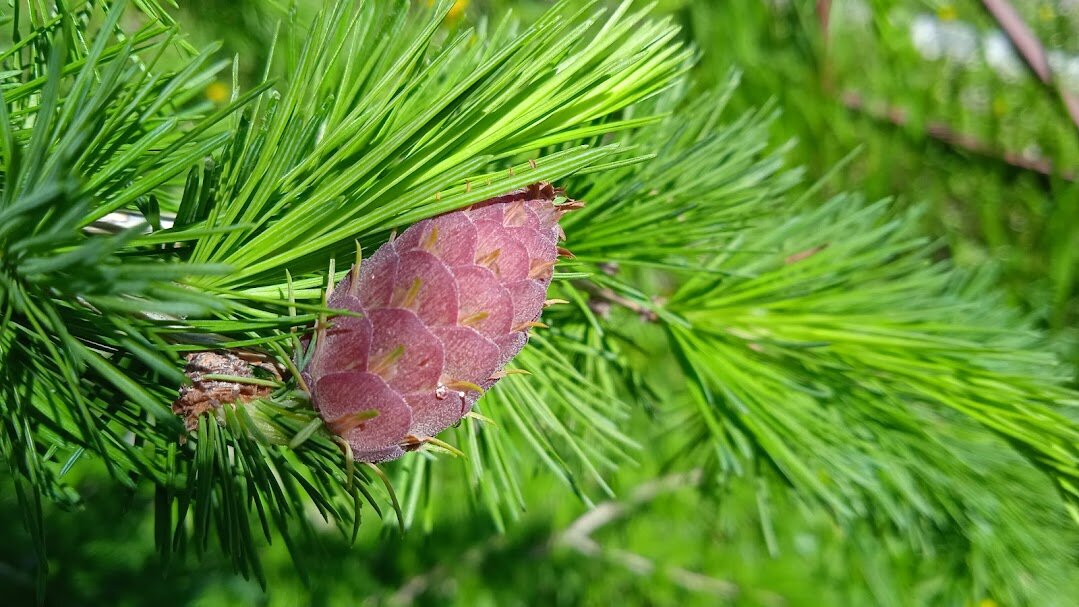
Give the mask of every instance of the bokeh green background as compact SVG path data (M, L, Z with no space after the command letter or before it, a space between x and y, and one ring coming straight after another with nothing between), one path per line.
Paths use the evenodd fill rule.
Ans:
M346 547L332 530L309 542L306 584L280 543L266 548L268 591L235 576L215 552L163 566L153 548L151 495L122 493L90 470L77 480L86 501L75 511L50 510L48 524L52 573L47 605L371 605L400 603L482 605L753 605L912 604L996 605L991 595L956 583L957 572L977 566L891 540L874 528L840 529L818 510L779 497L762 504L751 479L736 480L719 494L702 494L687 484L631 507L594 534L603 552L594 555L559 541L568 527L589 509L539 468L526 488L529 510L504 533L472 508L461 486L439 494L439 514L402 536L390 516L383 526L371 517L355 547ZM895 197L903 204L926 203L925 227L961 265L998 267L1000 283L1014 302L1052 332L1063 355L1079 361L1074 336L1079 310L1079 188L1069 176L1079 172L1079 137L1055 94L1024 71L1003 75L985 61L985 45L995 26L978 1L835 0L826 32L814 2L780 1L665 0L654 9L682 23L685 34L702 52L695 76L703 88L724 82L733 68L741 71L742 82L731 104L738 110L770 106L781 113L771 132L776 143L794 142L787 157L830 191L858 190L873 198ZM260 72L275 22L287 8L272 0L190 0L176 11L196 46L220 39L222 57L238 56L241 86ZM1079 53L1079 2L1030 0L1015 3L1045 43L1065 57ZM18 523L0 527L0 588L10 605L34 602L33 551ZM460 25L493 19L511 9L526 22L550 3L537 1L474 0L460 3ZM974 32L974 54L927 53L914 34L918 23L946 31ZM614 482L625 494L663 472L645 467L624 470ZM0 494L0 515L10 522L19 519L13 495ZM1010 154L1052 166L1048 174L1014 165ZM938 139L942 127L966 140L967 146ZM320 3L307 1L293 10L313 12ZM1076 572L1062 572L1075 589Z

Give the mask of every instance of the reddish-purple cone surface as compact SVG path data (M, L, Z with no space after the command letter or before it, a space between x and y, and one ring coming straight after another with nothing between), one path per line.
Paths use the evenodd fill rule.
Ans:
M347 439L357 460L375 462L393 459L460 420L486 390L497 381L499 371L525 346L529 330L541 313L559 249L557 244L562 234L557 220L570 205L555 206L556 190L547 184L539 184L415 224L380 248L355 271L337 285L328 301L329 307L359 312L363 317L336 316L331 327L320 333L315 351L304 371L315 405L330 428Z

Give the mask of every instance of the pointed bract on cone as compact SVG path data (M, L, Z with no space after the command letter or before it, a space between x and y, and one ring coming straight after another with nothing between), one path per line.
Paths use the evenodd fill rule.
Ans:
M418 222L381 247L355 271L337 285L328 300L329 307L361 313L363 317L338 317L319 335L315 351L303 373L315 406L331 429L347 439L356 460L374 462L393 459L459 421L497 380L496 375L525 345L531 324L539 318L552 277L562 231L557 222L564 211L553 203L558 192L548 184L537 184L462 209Z

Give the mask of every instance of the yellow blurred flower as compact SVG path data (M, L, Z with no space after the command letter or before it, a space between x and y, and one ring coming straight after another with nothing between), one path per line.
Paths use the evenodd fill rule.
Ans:
M460 17L468 7L469 0L456 0L450 9L447 15L447 19L456 19ZM433 6L436 2L436 0L428 0L428 5Z
M1046 22L1053 21L1057 16L1056 12L1051 3L1046 2L1041 4L1039 7L1038 16L1041 21Z
M450 10L449 15L450 18L457 18L465 11L469 4L468 0L456 0L453 6Z
M994 600L989 598L985 598L978 602L978 607L999 607L998 603Z
M224 104L229 100L231 93L230 87L224 83L216 81L207 86L205 90L205 95L207 99L216 104Z
M992 103L992 112L995 116L1000 117L1006 114L1008 110L1008 104L1004 99L1000 98L995 98Z
M958 13L954 6L950 4L943 4L938 8L937 13L938 18L943 21L955 21L958 17Z

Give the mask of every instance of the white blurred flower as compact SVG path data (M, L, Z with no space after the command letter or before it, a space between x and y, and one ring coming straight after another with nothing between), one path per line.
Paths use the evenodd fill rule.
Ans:
M937 19L927 14L919 14L914 19L911 26L912 43L921 55L928 60L939 60L943 54L941 37L939 32Z
M984 45L985 60L990 68L1006 80L1015 80L1023 76L1025 72L1024 64L1018 55L1006 34L999 30L994 30L985 38Z
M1050 66L1056 78L1069 88L1073 89L1079 86L1079 56L1068 54L1058 50L1048 52L1048 58Z
M948 59L965 64L971 64L977 59L979 44L979 39L977 31L974 26L963 22L955 21L939 23L944 41L945 54Z
M978 32L972 25L957 21L944 22L929 14L919 14L914 19L911 26L912 41L915 47L925 59L934 60L944 58L967 65L975 62L978 52Z

